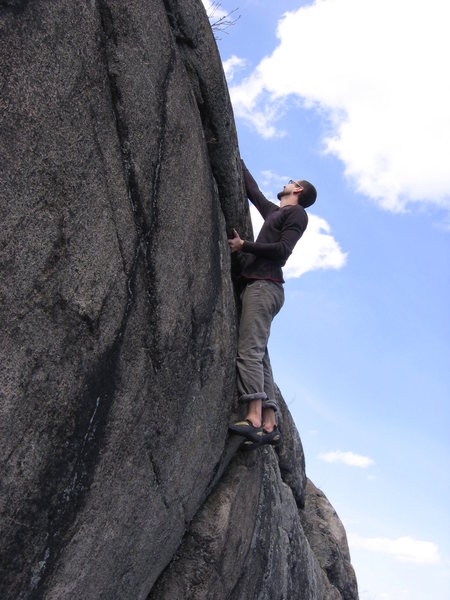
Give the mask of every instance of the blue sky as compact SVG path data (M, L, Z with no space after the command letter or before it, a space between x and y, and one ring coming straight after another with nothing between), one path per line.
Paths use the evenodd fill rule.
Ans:
M214 8L204 0L212 22L236 9L227 20L239 17L235 24L215 31L232 98L241 153L264 192L272 199L289 178L311 180L319 190L318 202L309 210L310 225L286 267L286 301L272 328L270 350L275 378L293 414L304 445L308 476L324 491L345 524L362 600L450 600L450 408L450 319L448 313L450 276L450 80L448 73L450 5L444 0L320 0L313 2L298 0L224 0Z

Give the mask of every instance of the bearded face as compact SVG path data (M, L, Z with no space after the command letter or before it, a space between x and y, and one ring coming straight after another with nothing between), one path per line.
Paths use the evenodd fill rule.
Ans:
M278 200L280 200L285 196L289 195L290 194L290 190L287 190L287 186L285 186L282 191L278 192L277 196Z

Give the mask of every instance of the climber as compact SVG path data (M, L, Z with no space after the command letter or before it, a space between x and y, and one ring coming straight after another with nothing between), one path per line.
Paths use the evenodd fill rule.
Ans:
M305 209L315 203L317 192L313 185L303 180L290 180L278 194L279 206L265 198L242 160L243 172L247 195L265 221L255 242L241 239L237 231L233 229L233 238L228 240L231 253L242 252L247 254L241 277L245 283L241 298L242 305L237 356L237 383L240 402L247 403L247 414L245 420L236 422L229 426L230 431L246 438L244 444L247 449L253 449L265 444L278 445L281 440L281 434L277 426L276 414L278 407L267 346L272 320L284 304L284 296L282 268L307 226L308 218Z

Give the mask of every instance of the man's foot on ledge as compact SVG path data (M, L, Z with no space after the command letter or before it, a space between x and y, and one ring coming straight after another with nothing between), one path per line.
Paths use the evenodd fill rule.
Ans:
M271 445L275 447L279 446L281 444L282 436L280 431L276 425L271 432L267 432L264 428L262 434L257 441L246 439L241 446L241 449L246 451L255 450L259 448L264 445Z
M280 445L282 437L280 431L276 425L275 425L272 431L268 432L263 428L263 434L261 438L260 445L269 444L273 446L277 446Z
M236 422L229 425L229 430L233 433L242 436L255 443L259 443L262 438L263 434L263 427L255 427L248 419Z

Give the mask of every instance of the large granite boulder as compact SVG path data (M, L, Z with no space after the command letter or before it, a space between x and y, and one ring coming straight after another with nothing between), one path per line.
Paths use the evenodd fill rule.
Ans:
M300 516L305 500L306 481L300 440L286 408L283 413L287 439L278 459L272 449L257 451L253 457L237 452L239 439L227 437L227 424L235 408L235 361L237 313L227 238L233 226L251 236L233 118L222 66L201 0L100 0L78 3L67 0L0 0L0 102L1 292L0 517L0 597L6 600L119 599L172 598L171 575L185 559L184 550L218 520L224 537L213 541L217 567L237 574L231 598L340 598L305 537ZM201 580L208 597L219 598L222 585L208 572ZM203 545L186 571L186 586L191 568L205 574ZM249 595L248 569L258 573L257 596ZM247 518L237 541L236 515ZM237 544L246 549L244 555L232 551Z

